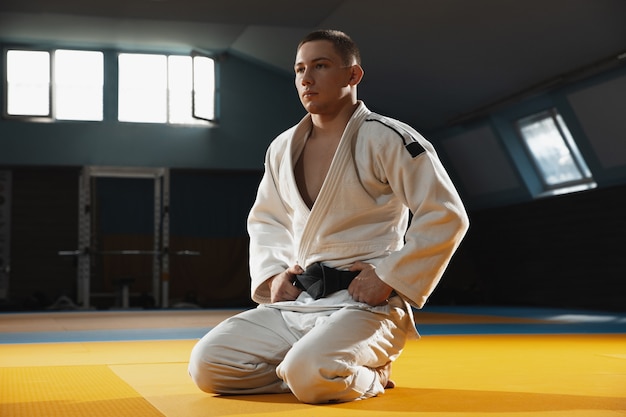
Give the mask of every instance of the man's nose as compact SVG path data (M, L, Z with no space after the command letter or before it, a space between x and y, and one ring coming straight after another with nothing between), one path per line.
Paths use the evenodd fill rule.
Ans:
M314 81L312 75L311 77L311 72L307 69L305 69L302 74L301 81L302 85L308 85L313 83Z

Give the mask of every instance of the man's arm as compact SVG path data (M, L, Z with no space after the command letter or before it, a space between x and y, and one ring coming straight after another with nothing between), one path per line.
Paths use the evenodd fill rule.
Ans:
M259 303L267 303L272 302L272 294L270 286L273 278L289 270L289 266L292 262L293 244L289 226L290 218L287 208L283 202L278 188L276 167L271 164L276 162L272 156L272 145L266 154L265 165L265 171L258 188L255 202L249 214L247 225L250 238L249 260L251 279L251 293L253 300Z
M411 149L396 138L387 142L377 153L381 180L387 182L396 194L411 211L413 215L410 225L405 235L405 243L402 249L392 253L376 265L376 274L387 284L391 286L415 306L421 308L441 278L452 256L469 227L469 221L461 200L454 186L431 144L409 126L404 124L397 124L396 129L407 129L415 146Z

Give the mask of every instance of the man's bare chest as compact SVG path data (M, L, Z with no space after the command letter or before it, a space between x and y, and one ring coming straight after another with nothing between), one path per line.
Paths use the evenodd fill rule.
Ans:
M325 180L329 172L332 161L338 145L336 142L327 141L309 140L305 146L296 164L295 171L295 176L299 191L306 204L311 208L318 196Z

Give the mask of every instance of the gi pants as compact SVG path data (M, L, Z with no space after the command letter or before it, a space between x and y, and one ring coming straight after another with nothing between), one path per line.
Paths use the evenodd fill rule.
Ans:
M395 296L390 299L384 312L377 312L375 308L359 308L358 304L312 311L295 311L268 305L244 312L225 320L204 336L193 349L188 371L199 388L206 392L222 394L254 394L291 392L303 403L343 402L370 397L385 393L375 370L396 359L401 352L407 339L416 335L413 317L401 297ZM344 289L342 296L347 300L349 296Z

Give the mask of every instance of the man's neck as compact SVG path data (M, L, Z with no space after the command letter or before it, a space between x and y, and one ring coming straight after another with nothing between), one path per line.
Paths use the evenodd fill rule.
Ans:
M349 106L345 106L340 112L332 115L324 114L312 114L313 131L311 135L318 137L332 137L341 136L354 112L358 106L358 102Z

